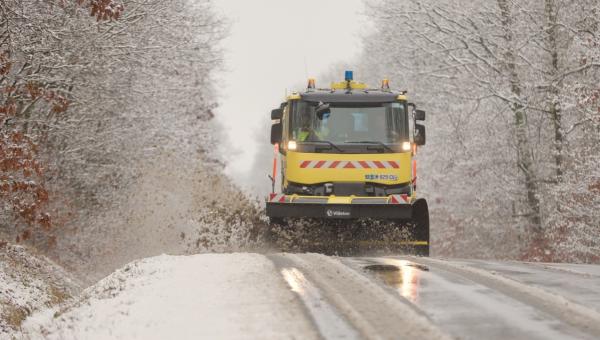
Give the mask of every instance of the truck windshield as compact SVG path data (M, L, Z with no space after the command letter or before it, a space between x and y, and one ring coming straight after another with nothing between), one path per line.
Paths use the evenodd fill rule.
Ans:
M294 104L291 112L290 127L290 133L291 139L300 142L311 142L328 141L336 144L351 143L371 143L375 142L389 144L397 143L408 140L408 121L404 103L381 103L369 105L335 104L330 104L330 112L318 117L315 112L318 103L299 101Z

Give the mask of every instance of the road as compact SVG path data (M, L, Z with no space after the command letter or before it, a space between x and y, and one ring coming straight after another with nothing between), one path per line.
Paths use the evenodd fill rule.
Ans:
M399 256L377 257L338 257L307 253L302 254L274 253L262 254L238 253L234 254L203 254L188 256L159 256L134 262L87 289L81 297L57 310L48 310L31 317L25 322L24 331L29 338L64 339L312 339L600 339L600 266L459 260Z
M306 307L306 313L325 338L343 338L396 339L400 338L513 339L600 339L600 266L447 260L411 257L343 258L339 261L319 255L310 254L300 255L278 254L269 256L281 271L283 277L298 295Z

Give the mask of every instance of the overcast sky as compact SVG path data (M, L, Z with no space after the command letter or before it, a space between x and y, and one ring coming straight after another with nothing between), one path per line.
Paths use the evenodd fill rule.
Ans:
M221 107L217 110L218 120L226 129L231 144L236 150L229 153L227 174L246 177L258 148L259 128L270 120L270 110L277 107L283 101L287 88L290 92L295 84L305 84L307 77L316 77L333 63L351 61L360 51L360 38L365 30L365 20L362 15L364 8L361 0L255 0L251 1L229 0L216 0L218 10L233 23L229 37L224 44L226 51L226 71L220 84L221 92ZM268 141L269 135L259 136Z

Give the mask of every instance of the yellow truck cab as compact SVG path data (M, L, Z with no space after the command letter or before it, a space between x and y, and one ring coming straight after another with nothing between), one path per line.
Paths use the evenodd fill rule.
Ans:
M383 80L380 88L370 88L365 84L354 81L352 72L347 70L345 81L331 84L331 88L317 89L312 78L305 92L291 94L281 106L271 112L272 125L271 141L275 146L279 160L275 159L271 178L273 191L267 199L266 212L271 221L280 224L283 218L361 219L368 218L402 220L412 225L414 230L414 245L419 246L420 254L429 255L429 227L428 208L425 200L416 198L416 162L414 158L418 146L425 145L425 127L417 122L425 120L425 113L407 101L406 92L391 91L388 80ZM278 162L281 168L281 192L275 192Z

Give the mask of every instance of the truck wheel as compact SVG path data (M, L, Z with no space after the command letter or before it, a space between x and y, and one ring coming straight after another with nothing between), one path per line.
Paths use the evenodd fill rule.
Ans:
M425 199L419 199L413 204L412 219L412 240L418 242L414 247L416 255L423 256L429 256L430 251L430 234L429 215L427 203Z

